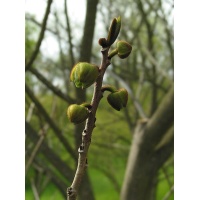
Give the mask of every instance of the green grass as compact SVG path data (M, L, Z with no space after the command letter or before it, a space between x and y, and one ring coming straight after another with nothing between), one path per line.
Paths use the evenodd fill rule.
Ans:
M168 180L166 179L166 175L164 174L163 167L160 171L158 177L159 183L157 187L157 198L158 200L163 199L163 198L170 189L174 182L174 175L173 177L174 170L173 165L171 165L166 168L165 166L165 171L167 172ZM174 192L172 192L168 200L174 200Z
M158 185L157 192L157 200L163 199L166 194L170 189L169 185L166 180L161 181ZM174 200L174 194L173 191L168 200Z
M64 200L64 199L60 192L53 184L49 184L48 186L43 192L40 197L40 200ZM28 200L33 200L35 199L31 188L27 188L25 194L25 199Z
M115 200L119 199L119 194L117 193L109 179L104 176L103 174L96 170L92 169L90 169L91 181L93 185L94 192L96 199L97 200Z

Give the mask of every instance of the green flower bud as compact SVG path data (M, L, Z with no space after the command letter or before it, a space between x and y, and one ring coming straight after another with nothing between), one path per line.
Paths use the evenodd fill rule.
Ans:
M96 80L98 76L99 72L98 66L85 62L78 62L73 68L70 75L70 80L74 82L75 86L78 88L86 88L92 85Z
M107 98L108 103L115 109L119 111L120 111L121 108L126 107L128 99L128 93L126 89L122 88L123 89L120 89L117 91L109 94Z
M132 46L128 43L124 41L118 41L117 44L118 56L122 59L127 58L131 52L132 50Z
M118 36L121 26L121 17L119 16L118 18L114 18L109 29L108 37L107 38L107 42L108 46L111 46L115 41Z
M75 104L73 104L69 106L67 110L67 115L70 121L71 122L75 124L78 124L83 122L87 119L89 115L89 111L88 111L87 107L84 106L84 104L79 105Z

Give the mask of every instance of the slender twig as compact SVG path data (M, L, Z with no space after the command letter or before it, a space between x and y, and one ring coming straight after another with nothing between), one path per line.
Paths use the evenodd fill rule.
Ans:
M35 200L40 200L39 194L36 187L33 179L31 179L31 185L34 196Z
M42 75L39 71L34 68L30 68L30 70L29 71L35 75L43 84L47 87L55 94L62 99L71 104L75 102L76 101L69 96L65 94L59 89L56 87Z
M52 169L53 168L49 166L51 165L47 165L45 161L44 163L44 160L36 158L35 159L33 165L34 168L38 169L35 167L39 165L41 168L42 166L43 172L48 178L48 181L47 179L42 182L40 188L40 193L42 193L45 189L48 183L47 182L47 181L53 183L54 183L54 185L58 188L60 192L63 196L64 198L66 195L65 191L66 185L66 184L64 180L61 180L57 173Z
M66 21L67 26L67 30L66 31L68 35L69 45L69 50L71 61L71 65L72 67L75 63L74 55L73 50L72 38L71 31L70 21L69 20L67 6L67 0L65 0L64 3L64 9Z
M67 93L68 89L69 81L68 76L66 76L66 70L68 70L68 68L71 70L71 64L67 64L70 62L66 61L66 57L63 51L62 44L63 43L61 39L61 36L59 28L59 22L60 22L57 11L54 12L55 20L55 28L57 35L56 33L56 37L58 42L59 50L60 60L61 64L59 68L61 70L64 82L65 82L65 88ZM66 67L69 66L70 66L70 67Z
M64 176L68 181L72 181L73 176L72 175L74 172L74 170L63 161L49 146L46 141L43 141L43 144L41 145L39 150L45 157L49 162L51 164L48 166L53 166L54 168L58 170L58 172ZM25 121L25 131L27 135L27 136L35 145L39 138L39 137L37 133L32 127L30 124ZM38 159L38 157L35 157L35 159ZM30 153L27 154L30 155ZM43 169L42 167L41 170Z
M44 140L47 130L49 126L50 125L46 124L45 125L42 131L43 132L40 137L33 150L25 167L25 175L26 175L36 155L38 151Z
M86 122L85 129L83 130L82 137L82 143L79 149L78 165L77 168L72 184L67 190L67 194L68 200L74 200L76 199L78 190L83 176L87 167L87 155L91 141L92 132L95 127L95 123L96 119L95 117L97 109L98 106L100 101L103 96L101 89L104 74L107 68L110 64L110 60L108 58L108 52L109 48L106 48L101 50L103 56L101 65L99 69L100 73L97 79L94 87L94 91L92 100L91 105L92 106L91 111L88 118Z
M44 35L45 31L48 18L50 11L51 5L53 1L54 0L48 0L46 11L44 16L43 21L42 27L40 32L38 40L36 44L35 49L30 59L26 65L25 67L25 71L29 70L32 66L33 63L37 56L38 55L41 44L44 37Z
M69 143L63 135L61 130L59 129L55 123L51 118L47 112L42 105L37 99L34 95L30 88L29 88L27 84L25 84L25 90L28 95L32 100L35 104L39 111L43 116L47 122L51 127L54 131L54 132L60 141L66 149L74 159L76 159L76 155L74 151Z
M167 171L163 165L162 170L167 181L170 187L171 185L172 187L172 184Z
M29 107L26 119L27 122L30 122L33 112L33 110L35 106L36 105L32 102L31 101L30 107Z
M157 69L161 75L171 81L171 78L169 76L162 68L158 63L149 50L143 46L142 49L143 53L146 55L149 60ZM139 40L141 43L140 39Z
M139 76L139 82L138 80L139 83L136 91L136 95L135 95L138 100L140 97L141 91L142 91L145 79L145 74L144 70L142 70Z
M166 194L163 199L164 200L168 200L171 195L174 191L174 184Z
M32 17L28 16L26 16L25 19L35 24L40 27L42 27L42 24L37 21L37 20ZM57 36L57 32L54 30L51 29L53 28L46 27L46 31L50 32L50 33L55 35L56 36ZM65 37L60 36L60 39L63 40L61 41L66 43L67 42Z
M42 133L39 133L40 137L33 150L30 156L28 161L27 162L25 169L25 175L27 174L28 170L32 163L37 153L45 138L47 131L49 127L49 125L50 124L46 123L40 132ZM51 118L54 113L56 105L56 102L54 98L52 105L51 116Z

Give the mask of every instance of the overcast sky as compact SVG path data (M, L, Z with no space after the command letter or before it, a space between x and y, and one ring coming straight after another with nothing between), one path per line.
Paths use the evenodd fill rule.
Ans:
M81 25L83 25L85 17L86 4L86 0L68 0L67 3L68 10L69 16L74 16L69 18L72 25L74 23ZM34 14L38 22L42 22L45 11L47 5L47 1L45 0L26 0L25 3L25 12L32 14ZM45 35L45 41L44 39L41 46L41 50L43 53L43 55L54 57L56 54L57 56L59 50L57 41L55 39L50 33L46 32ZM51 6L51 13L55 7L58 10L63 10L64 8L64 1L62 0L56 0L58 1L53 1L53 3Z

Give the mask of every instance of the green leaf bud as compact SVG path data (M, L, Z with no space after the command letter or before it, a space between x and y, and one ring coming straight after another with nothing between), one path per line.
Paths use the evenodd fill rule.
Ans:
M107 100L110 105L115 109L119 111L120 111L121 108L126 107L128 99L128 93L126 89L122 88L123 89L119 89L118 91L111 93L107 96Z
M89 111L83 104L79 105L75 104L73 104L69 106L67 110L67 115L70 121L71 122L75 124L78 124L83 122L87 119L89 115Z
M118 36L121 26L121 17L119 16L118 18L114 18L110 26L108 35L107 40L108 47L109 46L111 46L115 41Z
M85 62L78 62L73 68L70 75L70 80L74 82L75 86L78 88L86 88L92 85L96 80L99 74L99 71L98 66Z
M127 58L131 52L132 50L132 46L128 43L124 41L118 41L117 44L118 56L122 59Z

